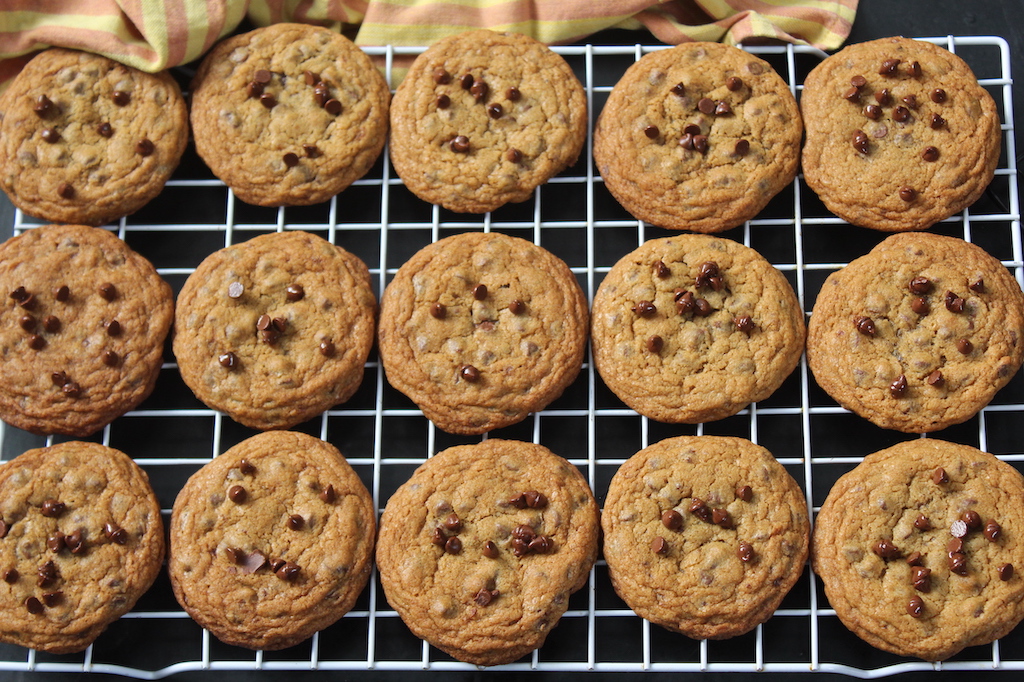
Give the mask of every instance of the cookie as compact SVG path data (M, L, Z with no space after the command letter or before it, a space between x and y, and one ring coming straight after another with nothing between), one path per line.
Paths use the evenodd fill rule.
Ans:
M337 32L310 24L275 24L226 39L214 47L204 59L192 83L190 118L197 152L217 177L226 183L241 201L262 206L308 205L326 201L363 176L371 168L382 151L387 135L390 89L367 55Z
M838 403L880 427L911 433L932 432L971 418L1014 376L1024 359L1024 295L1013 277L1001 263L979 247L959 239L926 233L904 233L890 236L864 256L828 277L816 299L809 323L807 357L816 382Z
M740 437L684 436L666 439L641 450L624 463L612 479L602 513L604 554L615 591L638 615L654 623L696 639L723 639L746 633L770 617L802 573L808 555L809 527L806 502L799 486L768 450Z
M388 382L415 402L436 426L451 433L478 434L522 421L530 412L539 411L557 398L579 373L586 348L588 317L586 299L573 273L562 260L532 242L498 233L465 233L443 239L422 249L400 268L382 296L378 346Z
M631 66L613 88L594 128L594 157L605 186L622 206L636 217L663 228L712 233L732 228L756 216L780 190L793 181L797 171L802 128L799 111L789 87L768 63L740 49L716 43L695 42L649 53Z
M337 449L324 441L296 432L268 432L249 438L220 455L191 476L175 500L170 526L170 556L168 568L175 596L191 617L225 643L252 649L277 650L298 644L348 613L365 586L370 573L376 527L373 501L361 480Z
M604 278L593 300L592 341L594 362L605 384L627 405L643 415L661 422L695 423L725 418L772 394L795 368L803 350L805 331L802 308L786 278L753 249L729 240L703 235L682 235L650 240L618 261Z
M461 661L488 666L512 662L539 647L567 608L569 595L584 585L597 556L599 525L597 505L585 479L574 466L540 445L490 438L480 444L451 447L427 460L391 497L382 515L376 560L387 600L414 634Z
M51 225L32 229L0 245L0 291L5 296L0 311L0 356L4 365L0 377L0 414L7 423L38 434L62 434L80 437L91 435L142 402L152 391L161 368L164 344L173 316L173 292L149 262L108 231L85 226Z
M366 265L357 257L311 233L297 231L266 234L212 253L199 265L183 286L178 298L173 348L183 380L202 402L250 428L265 430L290 428L346 400L358 389L374 337L376 304Z
M5 616L0 624L0 641L56 654L83 651L113 622L132 609L139 597L152 585L160 569L165 549L160 507L144 471L120 451L94 443L72 441L29 451L0 466L0 608Z
M165 72L148 74L97 54L54 48L41 52L26 65L0 99L0 185L18 209L47 221L101 225L137 211L159 194L178 164L188 141L187 109L177 83Z
M496 33L482 28L441 38L415 60L397 90L392 104L390 152L392 164L408 189L423 200L456 212L485 213L510 202L523 202L531 197L533 190L576 161L587 134L586 93L566 61L539 41L518 33Z
M828 600L843 624L872 646L897 654L935 661L947 659L966 647L986 644L1009 633L1024 616L1024 581L1019 572L1024 563L1024 543L1019 532L1024 515L1024 479L1013 467L973 447L932 439L914 439L872 454L836 482L821 507L814 529L812 566L823 583Z
M992 180L1000 156L1001 128L995 103L963 60L942 48L927 42L895 37L851 45L822 62L808 74L800 100L806 129L806 139L802 155L802 169L808 185L834 214L855 225L889 232L925 229L973 204Z

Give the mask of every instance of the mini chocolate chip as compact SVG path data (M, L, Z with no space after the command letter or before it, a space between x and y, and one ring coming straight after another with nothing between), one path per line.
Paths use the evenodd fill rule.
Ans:
M272 324L272 319L269 315L264 313L257 320L256 325L256 329L260 331L264 331L269 329Z
M647 125L643 130L646 137L650 139L656 139L660 134L659 128L655 125Z
M860 89L866 86L867 82L866 78L861 75L856 75L852 77L850 82L853 87Z
M451 82L451 75L442 67L436 67L432 73L432 78L436 84L447 84Z
M915 551L906 557L906 561L908 565L912 566L916 566L921 565L923 558L921 552Z
M892 116L894 121L901 122L906 122L910 117L910 112L908 108L901 106L894 108Z
M40 613L44 610L43 604L34 596L30 596L25 599L24 604L29 613L36 615Z
M467 153L470 149L470 143L468 137L462 135L458 135L450 142L450 147L453 152L460 153Z
M62 302L66 301L69 297L70 293L69 287L65 285L60 285L54 292L54 297L57 301Z
M708 301L702 298L696 298L694 301L694 312L697 316L704 317L709 316L714 310Z
M302 569L296 564L292 562L287 562L275 570L275 575L279 578L286 581L295 581Z
M119 336L122 332L122 328L119 322L115 319L116 320L111 320L104 323L104 327L108 336L115 337Z
M59 552L66 547L65 536L62 532L57 531L47 537L46 545L49 550L55 552Z
M940 370L937 369L930 373L926 379L927 383L932 386L941 387L944 383L944 378Z
M965 306L965 300L951 291L947 291L944 298L944 303L948 311L955 313L962 313Z
M877 334L877 330L876 326L871 318L864 316L856 316L853 321L854 325L858 332L869 337L873 337Z
M742 332L749 336L754 329L755 325L751 317L747 315L737 317L733 320L735 327L738 331Z
M693 311L695 307L695 302L693 293L688 291L676 290L676 294L675 301L677 313L681 315L687 314Z
M78 398L81 394L81 387L77 382L69 381L62 386L62 392L67 396L71 398Z
M932 526L929 520L923 513L919 513L913 525L919 530L924 531L930 530Z
M285 297L287 301L293 302L301 300L304 296L304 287L300 284L294 283L287 286L285 292Z
M130 93L123 91L113 91L111 97L113 102L118 106L123 106L127 105L130 101L131 97Z
M50 518L56 518L61 516L66 510L66 505L62 502L52 499L45 499L41 505L41 512L43 516Z
M937 485L946 484L949 480L948 476L944 468L940 467L934 470L931 477L933 482Z
M708 137L704 135L695 135L693 138L693 146L696 151L702 154L707 153L709 146Z
M553 547L553 542L551 538L547 536L539 535L529 542L528 547L529 551L535 553L542 554L550 552Z
M308 158L316 158L320 155L320 151L316 145L306 143L302 145L302 148Z
M966 536L969 530L966 522L962 519L957 519L951 523L950 532L954 539L950 541L951 547L955 541L960 540L961 542L960 546L956 549L950 549L950 552L959 551L962 546L962 538Z
M878 73L881 75L892 75L896 73L901 60L897 59L885 59L882 63Z
M922 297L916 297L911 302L911 309L917 314L923 316L929 314L930 310L930 306L927 300Z
M872 551L881 558L886 559L890 559L899 557L901 553L899 549L890 541L885 539L881 539L872 546Z
M661 521L664 526L670 530L677 530L682 526L683 518L681 514L674 509L665 510L661 515Z
M20 577L20 573L14 568L10 568L3 572L3 580L9 584L13 584L17 582Z
M938 129L944 127L946 123L945 119L937 113L932 113L930 120L930 127L933 129Z
M450 106L451 102L449 96L443 93L437 96L435 104L438 109L446 109Z
M734 155L741 157L746 156L749 152L750 148L750 144L748 140L744 139L740 139L736 141L734 149Z
M305 520L302 516L297 514L294 514L289 516L286 523L287 527L291 530L296 531L302 530L305 524Z
M906 608L907 613L914 618L919 618L923 615L924 609L924 602L919 596L914 596L909 601Z
M905 104L908 109L915 110L917 109L918 105L917 99L915 95L907 95L902 98L902 102Z
M693 499L688 507L688 511L702 520L711 523L711 512L704 501L699 498L693 498Z
M455 533L461 532L463 526L462 522L456 513L452 512L446 518L443 524L445 528Z
M749 563L755 558L755 553L752 546L746 542L740 542L737 551L737 556L742 562Z
M116 299L117 295L117 290L114 284L106 282L99 286L98 290L100 297L107 301L112 301Z
M462 379L470 383L476 383L480 378L480 371L472 365L467 364L460 367L460 375Z
M70 183L63 182L58 185L57 192L60 197L66 199L72 199L75 195L75 191L74 187Z
M336 347L334 343L328 339L324 339L319 345L319 351L323 356L328 357L333 357L336 351Z
M971 509L965 511L960 518L965 522L969 531L976 530L982 526L982 518L976 510Z
M123 528L112 522L109 522L104 525L103 531L106 538L118 544L122 545L126 544L128 537L127 531Z
M699 100L697 107L700 112L710 116L715 112L716 104L712 99L706 97Z
M656 276L662 279L669 277L671 274L671 269L660 259L654 262L654 272Z
M493 599L492 591L482 587L476 594L474 598L475 603L482 607L489 605ZM493 591L497 593L497 590Z
M733 527L733 522L731 516L728 511L722 508L714 508L712 511L712 523L726 529L729 529Z
M544 494L537 491L531 491L533 490L524 492L526 504L528 508L546 508L548 501Z
M33 316L29 315L24 315L19 318L19 325L21 329L27 332L31 332L35 329L37 322Z
M41 118L48 114L54 106L52 101L44 94L42 94L37 97L33 106L33 111Z
M939 158L940 154L938 148L933 146L929 146L924 148L921 155L923 160L930 162L934 162Z
M462 549L462 541L457 536L453 536L448 538L444 546L444 551L449 554L454 555L461 553Z
M924 593L930 592L931 586L931 580L930 578L931 570L925 567L919 566L913 566L911 572L912 586L918 591Z
M276 572L286 564L286 560L279 558L269 559L269 567L272 572Z
M429 311L431 316L437 319L444 319L446 316L446 306L439 302L435 302L430 306Z
M460 78L460 84L463 90L469 90L473 85L475 81L474 77L470 74L466 74Z
M66 373L63 371L58 371L51 374L51 379L52 383L56 386L62 386L68 383L70 380ZM0 537L4 537L1 534Z
M245 502L247 498L247 493L244 487L237 485L232 485L227 492L228 498L233 502L237 504L241 504Z
M507 151L505 156L507 160L513 163L517 164L521 162L523 157L522 152L515 148L509 148Z
M293 152L288 152L283 155L282 159L286 167L290 168L298 165L299 161L298 155Z
M248 98L259 98L264 92L264 85L255 81L250 81L246 87L246 93Z
M969 285L969 289L977 293L985 293L985 286L983 278L979 278L979 279Z
M957 552L959 553L951 553L948 558L948 565L951 572L962 576L967 574L968 570L966 562L966 554Z
M883 89L875 92L874 97L878 104L882 106L886 106L891 103L891 99L892 100L890 91L887 87Z
M507 100L514 102L519 101L521 97L521 93L517 87L513 86L508 88L505 92L505 96Z
M894 380L889 387L889 391L892 397L896 398L900 398L904 396L908 387L908 382L905 375L901 375Z
M698 124L692 123L686 125L683 132L689 134L693 136L698 135L702 133L701 127Z
M312 86L320 81L320 76L317 74L306 69L303 73L304 83L308 86Z
M866 117L873 120L879 120L882 116L882 108L875 104L869 104L864 108L863 112Z
M330 504L334 502L336 498L336 494L335 490L331 484L327 484L329 485L320 492L319 497L323 502Z
M1002 531L1000 524L994 520L989 520L985 525L983 532L984 537L991 542L995 542L1001 537Z
M271 82L272 78L272 73L268 70L264 69L260 69L255 72L253 78L255 81L263 84L267 84Z
M488 540L484 544L482 551L482 554L486 557L492 559L497 558L499 554L499 550L497 545L493 541Z
M918 294L927 294L933 290L933 285L931 281L924 277L918 276L911 279L908 285L909 290L913 293Z
M508 500L508 504L518 509L524 509L527 507L526 498L524 493L521 493L513 497Z
M857 88L852 86L843 93L843 98L853 103L859 103L860 99L860 90Z
M474 287L473 292L473 298L479 301L487 298L488 293L486 285L482 284L479 284Z
M660 353L663 348L664 344L663 338L657 335L653 335L646 340L646 347L648 351L655 354Z
M479 80L475 80L469 89L471 94L476 102L481 102L485 100L489 93L489 86L483 81Z
M49 560L37 568L37 586L42 587L46 587L54 583L59 578L59 572L56 565L52 560Z
M343 107L340 101L336 99L332 98L326 101L323 106L326 112L331 115L336 116L341 113Z
M957 341L957 349L961 354L968 355L973 351L973 344L967 339L962 338Z
M679 140L678 144L685 149L691 151L694 149L693 140L693 135L690 133L685 133Z
M908 70L909 74L913 77L918 78L922 75L922 70L919 62L915 61L908 66Z
M726 86L729 91L737 91L743 86L743 82L740 78L735 76L730 76L726 81Z
M500 104L496 103L490 103L487 108L487 112L490 118L495 119L501 118L504 112L503 108Z
M277 101L273 94L264 92L259 97L259 101L266 109L271 109L277 105Z
M148 139L145 138L136 143L135 152L144 157L150 156L153 152L155 148L154 143Z
M515 315L519 315L525 312L526 306L522 300L518 299L514 299L509 303L508 308L511 313Z
M685 94L686 90L684 83L680 82L672 87L670 91L677 96L681 96Z
M650 545L651 549L655 554L662 555L667 554L669 548L668 544L664 538L660 536L653 539Z
M947 98L947 94L942 88L936 88L931 90L929 94L930 99L935 103L941 103L945 102Z
M632 307L632 311L642 317L651 317L656 314L657 310L656 306L652 302L645 300L641 300Z
M916 198L917 194L916 190L908 186L904 186L899 189L899 195L901 199L907 202L911 202Z
M73 554L79 554L85 551L85 543L81 529L76 529L71 533L66 535L64 540L67 547L71 552Z
M747 502L751 501L753 497L752 487L748 485L743 485L736 488L735 493L736 497L741 500Z
M115 367L119 364L120 360L118 353L112 350L108 349L103 352L102 357L102 361L106 366L111 367Z
M733 113L731 107L728 103L724 101L720 101L715 108L714 112L716 116L720 116L729 115Z
M1014 571L1013 565L1009 563L1005 563L1000 566L997 570L998 577L1002 581L1009 581L1013 577Z
M434 529L431 535L431 543L439 547L443 548L447 540L447 536L444 532L442 528L439 526Z
M60 141L61 137L59 133L56 129L52 128L47 128L42 130L41 135L42 139L46 142L52 144Z
M56 316L48 315L43 320L43 326L46 331L50 333L55 333L59 332L62 326L60 320Z
M869 150L869 139L866 133L861 130L856 130L853 136L852 142L853 146L858 152L866 154Z

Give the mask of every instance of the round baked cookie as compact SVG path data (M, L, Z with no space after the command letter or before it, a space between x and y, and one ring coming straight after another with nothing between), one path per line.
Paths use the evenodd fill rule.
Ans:
M994 101L962 59L931 43L895 37L851 45L822 62L806 76L800 104L806 127L806 139L802 155L802 169L808 185L834 214L855 225L889 232L924 229L964 209L979 198L992 179L1000 155L1001 125Z
M451 433L478 434L522 421L530 412L539 411L558 397L580 372L586 347L588 316L586 299L573 273L562 260L532 242L498 233L462 233L424 247L401 267L382 295L379 331L379 350L389 383L414 401L436 426Z
M256 435L227 450L191 476L175 500L171 519L169 572L175 597L193 619L225 643L252 649L275 650L293 646L336 621L350 610L367 583L371 567L376 526L373 500L358 476L337 449L325 442L302 433L277 431Z
M160 192L178 164L188 141L187 109L178 85L168 73L148 74L96 54L52 47L35 56L14 79L0 100L0 185L20 210L48 221L100 225L137 211Z
M924 233L907 233L890 236L869 252L828 277L818 295L809 323L807 350L808 362L818 384L839 404L881 427L911 433L932 432L971 418L1014 376L1024 359L1024 295L1015 279L999 261L977 246L956 238Z
M377 552L378 569L387 600L414 634L461 661L487 666L509 663L540 647L568 606L569 595L583 586L596 559L599 529L598 506L585 479L575 467L541 445L490 438L480 444L451 447L427 460L391 497L382 515Z
M803 350L805 332L803 311L786 277L754 250L731 240L703 235L681 235L650 240L618 261L603 280L594 298L592 314L593 359L603 381L624 403L643 415L662 422L695 423L725 418L772 394L795 368Z
M374 337L376 304L367 267L359 258L311 233L296 231L265 234L215 252L203 261L185 283L178 297L173 348L183 380L202 402L248 427L262 430L291 428L346 400L358 389Z
M594 157L607 189L633 216L664 228L709 233L730 229L756 216L779 191L794 180L797 170L802 127L798 106L787 84L766 62L738 48L716 43L695 42L649 53L632 65L615 85L599 117L594 132Z
M1024 616L1024 581L1019 572L1024 564L1024 543L1019 532L1024 514L1024 480L1015 468L976 448L933 439L914 439L872 454L836 482L822 505L815 524L812 566L822 580L828 600L845 626L873 646L900 655L934 661L949 658L965 647L986 644L1009 633Z
M165 547L160 507L145 472L120 451L94 443L72 441L28 451L0 466L0 608L5 616L0 623L0 641L60 655L85 649L113 622L132 609L139 597L152 585L162 565Z
M802 573L808 555L809 529L806 501L799 486L768 450L740 437L684 436L666 439L641 450L624 463L612 479L602 513L604 552L615 591L638 615L657 624L696 639L723 639L746 633L770 617Z
M261 206L306 205L327 201L364 175L378 158L386 141L390 92L387 84L367 55L346 38L331 29L305 24L280 23L226 39L214 47L204 59L192 83L190 119L197 152L217 177L226 183L240 200Z
M0 290L4 296L0 311L0 357L4 366L0 376L0 414L9 424L39 434L64 434L82 438L92 434L141 403L152 392L161 368L164 344L173 317L173 294L150 263L108 231L85 226L49 225L28 230L0 245Z
M587 134L586 94L566 60L541 43L525 35L480 29L452 35L437 41L414 61L395 94L391 111L390 156L395 169L407 187L421 199L456 212L484 213L508 203L526 201L537 187L576 161Z

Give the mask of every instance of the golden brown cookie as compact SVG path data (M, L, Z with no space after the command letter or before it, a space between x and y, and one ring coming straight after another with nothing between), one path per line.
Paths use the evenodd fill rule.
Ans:
M971 418L1014 376L1024 359L1024 297L1018 284L1001 263L979 247L956 238L924 233L891 235L867 254L829 276L816 299L809 325L807 351L809 365L818 384L840 404L881 427L915 433L932 432Z
M176 499L171 520L169 573L175 596L191 617L225 643L254 649L275 650L295 645L339 619L351 609L369 578L376 527L373 501L359 477L334 446L302 433L277 431L253 436L223 453L192 475Z
M585 296L566 263L532 242L498 233L465 233L446 238L422 249L400 268L382 296L378 346L389 383L414 401L439 428L453 433L478 434L522 421L531 412L541 410L560 395L579 373L586 347L588 315Z
M526 201L537 187L576 161L587 134L586 93L565 60L541 43L525 35L479 29L441 38L415 60L396 92L391 111L390 155L393 165L406 186L421 199L456 212L484 213L508 203Z
M483 665L510 663L540 646L567 608L569 595L584 585L596 557L599 528L598 508L586 480L574 466L540 445L490 438L479 444L452 447L430 458L392 495L382 516L377 552L378 568L387 599L415 635L462 661Z
M805 332L803 311L786 277L754 250L730 240L703 235L681 235L650 240L618 261L603 280L593 301L592 342L595 364L604 382L623 402L645 416L664 422L691 423L723 419L772 394L795 368L802 352Z
M47 221L101 225L136 211L159 194L179 162L188 141L187 109L177 83L165 72L148 74L96 54L53 47L34 57L12 82L0 100L0 184L17 208Z
M98 444L73 441L29 451L0 466L0 610L5 614L0 625L0 641L54 653L70 653L84 650L113 622L132 609L139 597L151 586L161 567L165 549L160 507L146 475L125 453Z
M694 42L647 54L630 67L614 87L594 128L594 157L607 189L632 215L661 227L707 233L723 231L752 218L784 187L793 181L797 170L802 129L799 111L789 87L768 63L740 49L716 43Z
M0 357L4 366L0 376L0 413L9 424L37 433L87 437L138 405L152 392L161 368L164 344L173 316L173 292L149 262L108 231L79 225L50 225L31 229L0 245L0 291L4 296L0 311Z
M813 568L823 582L830 605L845 625L872 646L901 655L934 661L949 658L965 647L986 644L1009 633L1024 616L1024 545L1020 531L1024 516L1024 479L1013 467L976 448L933 439L914 439L875 453L837 481L822 506L815 525L813 544Z
M682 436L657 442L632 456L613 477L603 509L604 555L616 593L641 617L695 639L723 639L743 634L769 618L800 576L808 555L809 525L805 498L799 486L767 449L740 438L709 436Z
M207 257L185 283L178 298L173 348L183 379L201 401L249 427L263 430L290 428L349 398L358 388L374 337L376 304L365 264L357 257L311 233L297 231L266 234L220 250Z
M996 104L963 60L944 49L927 42L895 37L851 45L820 63L806 78L800 102L807 133L801 164L806 181L834 214L856 225L889 232L923 229L964 209L978 199L992 179L1000 154L1001 128Z
M346 38L329 28L282 22L223 40L207 54L192 83L190 118L197 151L217 177L226 183L240 200L261 206L306 205L327 201L364 175L378 158L386 141L390 90L368 56Z

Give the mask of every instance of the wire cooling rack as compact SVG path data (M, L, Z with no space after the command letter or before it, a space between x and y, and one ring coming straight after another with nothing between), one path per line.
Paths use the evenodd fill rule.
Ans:
M670 234L629 217L605 189L590 157L590 136L579 162L539 190L532 200L480 216L454 214L422 202L405 189L384 157L367 176L328 203L314 207L269 209L244 205L189 151L163 193L142 211L107 227L152 261L176 291L201 260L216 249L269 231L302 229L314 232L360 256L370 267L378 295L400 265L425 244L460 231L498 231L534 240L567 261L591 300L602 277L620 257L648 239ZM1024 670L1024 627L990 646L970 648L942 665L903 659L870 648L842 627L808 568L773 618L749 634L725 642L693 641L642 621L614 594L604 561L599 561L586 586L571 598L568 611L540 650L502 670L551 672L628 671L725 672L831 672L869 679L915 670ZM869 453L909 437L877 428L841 408L816 386L804 362L772 397L728 419L696 426L658 424L626 408L602 383L589 359L576 382L549 408L492 435L542 443L582 469L601 503L617 467L639 449L666 437L685 434L737 435L767 446L803 487L810 512L816 512L833 482ZM337 670L360 671L476 670L417 640L387 604L376 576L351 613L304 644L282 652L253 652L223 645L198 626L177 606L165 573L135 607L82 654L56 656L0 645L0 671L99 672L151 680L196 670L265 671ZM443 448L477 439L453 436L435 429L405 397L390 388L375 354L370 359L362 387L349 402L298 428L338 445L362 477L380 510L417 465ZM186 478L217 454L254 433L200 404L183 383L172 361L164 364L155 393L139 408L106 427L95 439L131 454L149 473L166 518ZM807 312L826 276L875 245L886 235L850 226L830 214L799 177L752 221L723 235L757 249L789 278ZM932 228L982 245L1024 282L1008 43L1000 37L949 37L928 39L964 57L997 102L1003 124L1003 154L992 186L972 208ZM1024 413L1024 381L1019 374L976 418L936 435L985 449L1019 467L1024 459L1019 423ZM613 85L631 63L647 52L664 47L588 45L558 48L587 88L591 127ZM811 48L788 46L749 49L774 65L798 97L804 77L825 54ZM45 441L7 426L0 426L0 445L5 460ZM383 48L366 50L382 61L387 74L418 49ZM38 223L16 210L13 231L18 234ZM192 73L182 68L176 74L185 82Z

